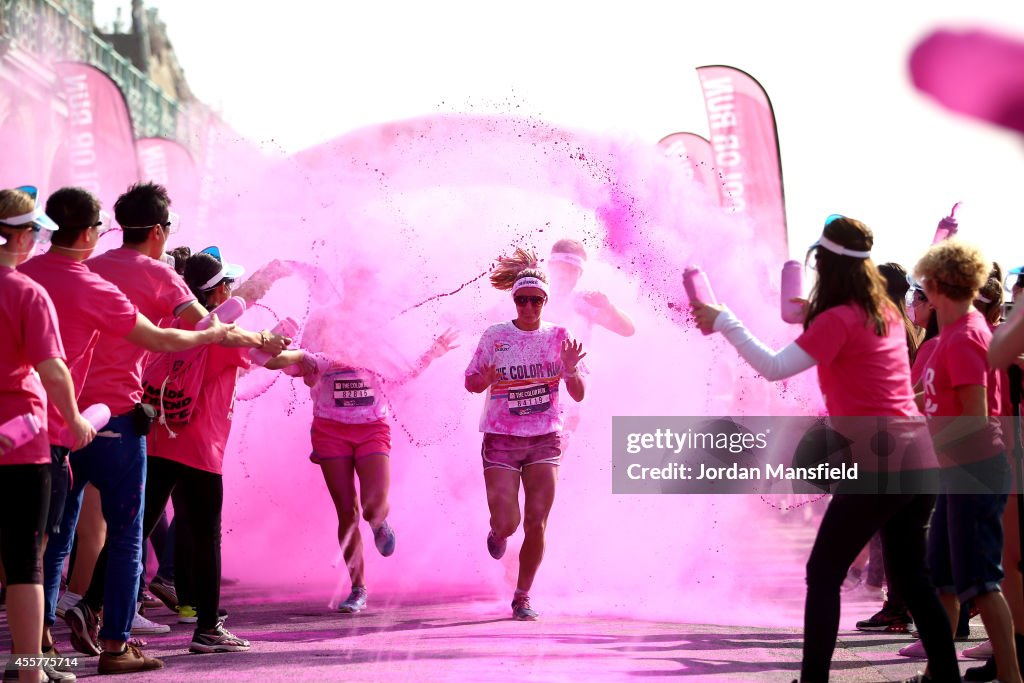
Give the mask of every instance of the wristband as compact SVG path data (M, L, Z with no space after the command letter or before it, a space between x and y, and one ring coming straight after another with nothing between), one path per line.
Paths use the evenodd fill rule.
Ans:
M266 331L260 331L260 346L257 348L264 349L269 340L268 336Z
M573 368L575 369L571 372L565 372L563 373L566 378L575 378L579 376L578 368Z

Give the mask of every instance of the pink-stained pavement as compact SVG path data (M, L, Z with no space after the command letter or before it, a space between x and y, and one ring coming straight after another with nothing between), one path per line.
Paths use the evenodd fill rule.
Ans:
M161 682L180 681L416 681L627 681L669 676L699 681L789 681L798 675L802 639L798 629L708 625L544 614L545 603L534 599L542 618L536 622L512 622L506 600L480 596L371 596L367 611L357 615L342 615L328 610L326 593L281 597L281 587L242 586L225 589L224 604L230 611L229 629L254 643L250 653L191 655L186 650L193 626L179 623L165 608L149 611L149 618L172 625L171 634L148 638L147 653L165 659L166 669L118 679ZM875 597L859 592L845 596L842 627L832 669L834 681L895 681L912 675L924 663L895 655L896 650L911 641L907 635L857 633L851 624L878 609ZM96 658L79 657L79 677L95 678ZM799 613L803 597L797 592L779 603L779 609ZM0 614L1 648L9 649L4 612ZM959 650L979 642L981 625L974 623L971 643L958 643ZM57 631L58 645L69 651L66 629L62 624ZM729 605L721 605L721 614L709 614L709 621L728 615Z

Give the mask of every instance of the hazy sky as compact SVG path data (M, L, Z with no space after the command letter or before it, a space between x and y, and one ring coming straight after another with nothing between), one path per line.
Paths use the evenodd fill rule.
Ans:
M527 113L563 126L654 142L668 133L685 130L707 135L707 120L694 67L714 63L738 66L758 78L772 99L779 129L791 246L795 251L814 240L826 215L836 212L860 218L876 229L876 256L911 262L929 242L936 222L956 200L964 200L962 231L1009 266L1024 264L1020 201L1024 188L1024 140L949 114L911 88L905 67L913 43L935 27L986 26L1024 37L1024 4L1015 1L835 2L515 2L305 2L149 0L160 12L193 90L244 134L294 151L363 126L443 111ZM128 20L130 2L96 1L96 23L110 23L119 5Z

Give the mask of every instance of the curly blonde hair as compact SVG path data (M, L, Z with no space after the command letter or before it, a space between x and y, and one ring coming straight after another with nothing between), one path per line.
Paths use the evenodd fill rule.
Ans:
M538 266L539 262L534 251L527 251L521 248L516 248L512 256L498 256L497 264L491 272L490 281L493 287L499 290L508 291L512 289L516 281L525 277L534 277L548 284L548 276Z
M954 238L949 239L932 246L917 263L914 268L915 278L933 281L939 293L954 301L960 302L974 299L989 277L991 265L978 248Z

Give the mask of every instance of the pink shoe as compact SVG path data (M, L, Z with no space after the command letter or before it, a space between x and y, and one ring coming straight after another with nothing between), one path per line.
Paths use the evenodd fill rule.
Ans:
M905 657L925 659L927 658L922 640L918 640L913 643L900 649L897 654Z
M983 660L993 656L993 648L990 640L986 640L978 645L964 650L962 654L966 657L974 659L979 659Z

